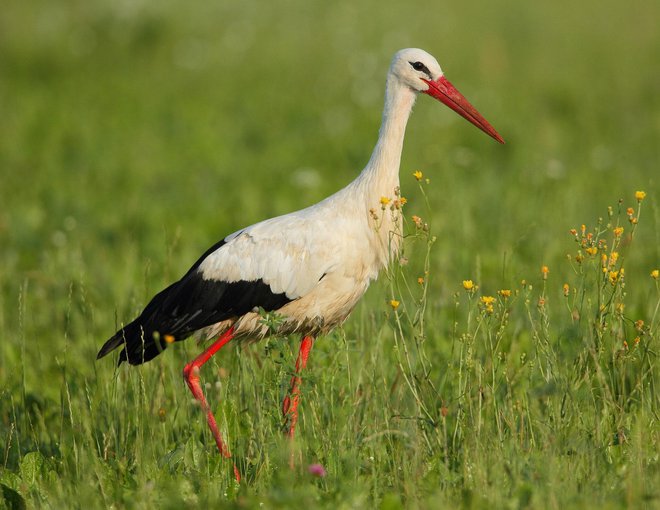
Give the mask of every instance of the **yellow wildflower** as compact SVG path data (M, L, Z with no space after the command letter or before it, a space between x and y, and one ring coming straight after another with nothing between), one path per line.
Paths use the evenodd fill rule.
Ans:
M614 232L615 237L620 237L623 232L624 232L624 228L622 227L616 227L613 232Z
M541 268L541 272L544 280L546 280L549 273L550 272L548 266L544 265Z
M650 275L652 278L657 280L660 276L660 271L659 269L655 269L651 271Z
M462 283L464 289L469 292L474 290L474 284L472 280L464 280Z
M413 215L412 218L411 218L417 228L422 228L423 226L423 221L419 216L415 215Z
M423 179L423 174L420 170L416 170L412 175L414 176L417 181L421 181L422 177Z
M390 208L399 210L407 203L407 199L404 197L401 197L394 199Z
M564 283L562 288L564 297L565 296L568 297L570 292L570 287L568 283Z
M640 342L640 338L638 335L634 340L634 344L637 346Z
M640 202L645 199L646 193L643 191L636 191L635 194L635 198L636 198L638 202Z
M494 307L493 305L496 299L492 296L481 296L480 300L484 307L485 312L489 314L495 313L494 312Z
M628 207L626 211L627 215L630 216L634 215L635 210L631 207Z
M380 199L380 203L383 207L389 204L390 202L390 198L383 196Z
M389 301L389 304L394 311L396 311L400 304L401 303L397 300L392 299L392 300Z
M617 260L619 255L618 252L612 252L610 256L609 265L612 266L616 265Z
M594 246L592 246L585 249L586 253L593 256L594 254L595 256L598 251L598 248Z
M175 342L175 337L171 335L167 334L162 338L164 339L166 343L170 344Z
M615 285L618 280L619 276L619 271L610 271L608 275L609 280L612 285Z
M576 229L570 229L570 234L576 237L577 237L578 234Z
M635 321L634 325L636 330L640 332L643 332L644 325L644 321L640 319L640 320Z
M509 298L511 295L511 290L507 289L502 289L498 291L498 295L499 295L505 299Z
M423 277L418 277L417 279L417 283L421 285L422 285L426 282L425 281Z

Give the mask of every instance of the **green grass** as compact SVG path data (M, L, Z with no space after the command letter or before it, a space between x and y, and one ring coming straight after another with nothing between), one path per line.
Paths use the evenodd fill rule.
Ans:
M455 2L450 4L291 2L285 4L70 1L67 6L34 0L4 5L0 23L0 478L5 507L88 508L274 507L385 508L655 508L660 507L660 432L658 410L659 284L648 275L660 265L659 154L659 7L651 2ZM242 226L314 203L349 182L368 160L379 124L385 72L394 50L420 46L438 57L447 75L508 141L502 147L440 105L421 97L409 125L402 163L408 265L392 267L371 289L343 328L316 342L304 381L293 471L288 468L290 446L281 434L280 404L293 368L298 338L276 339L224 350L202 371L208 394L245 481L236 486L181 378L182 366L201 350L192 341L180 344L144 367L115 369L112 360L94 361L98 348L120 323L132 319L153 294L181 275L211 243ZM626 274L613 285L600 268L600 255L616 249ZM609 245L592 257L582 248L581 224ZM624 209L638 206L633 192L647 192L634 234ZM314 479L305 468L318 461L328 476ZM421 215L431 231L416 230L409 218ZM420 169L431 183L418 186L411 172ZM468 278L480 287L470 294L461 285ZM490 314L481 296L497 297ZM618 221L626 229L620 240L612 232ZM496 292L511 289L506 300Z

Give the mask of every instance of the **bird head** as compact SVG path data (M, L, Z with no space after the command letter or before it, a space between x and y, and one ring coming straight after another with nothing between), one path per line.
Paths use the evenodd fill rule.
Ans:
M447 106L500 143L504 143L503 139L491 125L447 79L436 59L424 50L413 48L407 48L399 51L395 54L390 67L390 72L403 84L416 92L426 94L438 100Z

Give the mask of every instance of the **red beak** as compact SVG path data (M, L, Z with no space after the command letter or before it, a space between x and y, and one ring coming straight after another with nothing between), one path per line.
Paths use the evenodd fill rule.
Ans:
M437 81L423 80L429 85L429 89L423 92L429 95L440 101L497 141L503 144L505 143L503 139L491 125L443 75Z

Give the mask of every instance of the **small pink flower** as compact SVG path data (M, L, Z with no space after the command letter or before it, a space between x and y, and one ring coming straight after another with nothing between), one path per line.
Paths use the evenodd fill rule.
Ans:
M309 473L316 477L325 477L326 475L326 471L322 465L317 463L313 464L309 464L308 469Z

